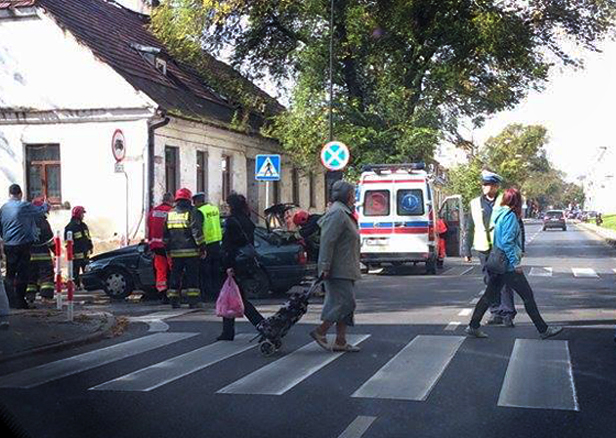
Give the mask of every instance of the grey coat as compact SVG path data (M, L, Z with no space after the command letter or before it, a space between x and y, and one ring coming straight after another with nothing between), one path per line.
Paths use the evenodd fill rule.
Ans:
M361 276L360 265L360 238L357 224L352 215L351 209L347 205L336 201L319 221L319 225L321 229L318 264L319 274L325 271L330 271L329 279L359 280Z

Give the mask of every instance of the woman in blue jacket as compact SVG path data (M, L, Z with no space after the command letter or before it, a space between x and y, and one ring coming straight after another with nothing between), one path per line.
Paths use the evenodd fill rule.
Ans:
M562 327L548 327L540 314L535 301L532 289L526 278L520 265L522 254L521 230L519 224L522 208L522 196L518 190L512 188L505 191L500 210L496 213L494 235L494 247L503 251L506 257L506 272L502 274L490 274L490 278L485 292L475 307L470 323L465 332L469 337L486 338L487 334L480 330L480 322L488 308L504 285L510 286L522 299L527 312L540 334L542 340L556 335L562 331Z

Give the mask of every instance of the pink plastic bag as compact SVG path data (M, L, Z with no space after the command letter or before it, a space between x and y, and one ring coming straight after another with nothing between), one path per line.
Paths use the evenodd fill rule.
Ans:
M228 275L226 280L222 288L216 303L216 315L220 317L231 318L238 318L244 316L244 307L242 298L238 287L232 276Z

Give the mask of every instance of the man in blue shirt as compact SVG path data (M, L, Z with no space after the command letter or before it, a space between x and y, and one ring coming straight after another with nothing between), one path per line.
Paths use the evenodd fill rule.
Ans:
M8 295L11 308L29 308L25 299L25 295L28 281L30 260L30 250L32 245L37 239L38 230L35 220L47 210L47 204L37 207L28 202L22 200L23 194L20 185L12 184L9 188L9 201L0 208L0 237L4 242L4 251L6 256L7 270L7 284L9 288Z

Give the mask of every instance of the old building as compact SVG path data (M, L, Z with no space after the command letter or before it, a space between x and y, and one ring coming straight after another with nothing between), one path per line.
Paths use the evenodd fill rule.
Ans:
M51 220L56 230L67 222L71 206L84 205L87 211L87 221L99 242L117 243L127 237L133 241L143 236L146 210L167 192L183 186L207 193L212 202L220 204L231 190L247 194L255 213L265 209L265 185L254 181L255 155L265 153L280 153L279 144L258 134L264 118L283 109L276 101L225 64L204 53L212 72L222 78L239 78L267 104L260 113L251 113L246 130L234 129L233 119L239 107L209 86L195 69L172 58L161 44L147 29L149 17L109 0L0 0L0 194L4 197L11 182L22 184L29 199L41 195L47 196L53 207ZM324 208L324 177L322 173L306 174L292 169L289 158L283 155L282 181L272 185L271 201L296 202L305 208L320 210ZM118 167L112 151L112 138L119 129L124 136L125 158Z

